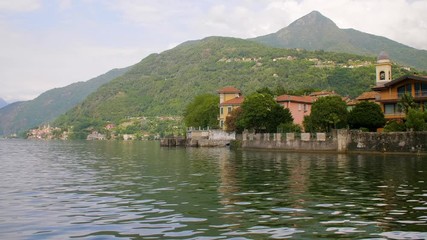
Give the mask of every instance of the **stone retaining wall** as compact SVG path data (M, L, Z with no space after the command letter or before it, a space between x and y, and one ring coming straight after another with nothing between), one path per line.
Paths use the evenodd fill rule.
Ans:
M328 136L324 133L318 133L314 134L306 133L297 134L293 133L288 133L284 134L278 133L271 134L269 133L259 134L247 133L242 134L242 148L254 148L275 149L279 149L297 151L336 151L338 147L338 143L337 138L332 136Z
M353 151L384 152L388 153L397 152L401 152L408 153L406 152L419 153L427 153L427 132L406 132L384 133L355 132L350 132L348 142L348 151Z
M296 151L324 151L349 152L370 152L393 153L410 153L427 154L427 132L407 132L385 133L373 133L357 131L339 130L330 135L323 133L309 134L311 133L302 133L298 135L294 133L290 133L282 134L278 133L272 134L266 133L262 134L244 133L242 137L242 148L251 148L274 149Z

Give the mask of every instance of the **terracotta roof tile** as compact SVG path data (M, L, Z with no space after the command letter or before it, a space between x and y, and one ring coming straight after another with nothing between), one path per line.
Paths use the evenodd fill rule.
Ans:
M302 96L286 95L287 94L279 96L276 99L277 102L284 102L288 101L297 102L306 103L310 103L314 102L316 98L315 98L311 96Z
M234 87L228 86L226 87L225 87L217 91L219 93L240 93L242 92L238 89Z
M378 94L378 92L372 91L368 92L364 92L359 96L355 99L358 100L363 100L376 99L376 98Z
M243 96L239 96L241 97L234 98L224 102L220 104L221 106L228 105L241 105L243 103L244 99L244 97Z

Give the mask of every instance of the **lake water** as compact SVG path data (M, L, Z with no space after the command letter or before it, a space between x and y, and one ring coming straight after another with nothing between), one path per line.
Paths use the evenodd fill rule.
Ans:
M217 149L199 148L160 148L158 142L70 141L46 141L0 140L0 239L186 239L350 239L427 239L427 156L310 154L257 151L232 151L226 148Z

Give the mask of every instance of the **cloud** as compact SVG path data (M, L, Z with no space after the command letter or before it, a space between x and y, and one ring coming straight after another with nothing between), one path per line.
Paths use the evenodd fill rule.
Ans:
M127 67L141 60L142 56L148 55L152 50L146 48L129 46L130 47L116 47L101 43L96 44L84 38L73 38L73 33L67 34L59 33L54 37L41 38L28 33L22 33L6 27L0 23L0 30L2 51L0 51L0 62L1 66L0 77L1 81L0 96L9 102L17 100L26 100L34 98L44 91L58 87L62 87L75 82L88 80L117 67Z
M7 1L0 1L0 12L27 12L36 10L40 8L41 6L41 1L39 0L17 0L9 1L5 0Z
M139 0L122 0L110 2L111 9L120 12L126 21L143 26L156 32L162 31L170 33L171 37L180 36L193 39L214 35L229 36L245 38L254 37L275 32L312 11L317 10L335 22L340 28L352 28L373 34L380 35L417 48L427 49L427 19L424 18L423 13L427 12L427 5L424 0L379 0L375 1L367 0L339 0L335 1L313 0L245 0L223 1L198 1L184 0L180 1L164 0L157 1Z
M427 10L427 5L425 0L272 0L202 0L198 1L190 0L81 0L77 1L69 0L22 0L4 1L0 0L0 45L2 49L0 53L0 96L6 99L29 99L28 96L35 96L53 87L61 87L77 81L84 81L117 67L125 67L137 62L150 53L163 51L188 40L200 39L209 36L226 36L242 38L250 38L275 32L312 11L317 10L333 21L341 28L352 28L365 32L386 37L404 44L427 50L427 18L423 17Z

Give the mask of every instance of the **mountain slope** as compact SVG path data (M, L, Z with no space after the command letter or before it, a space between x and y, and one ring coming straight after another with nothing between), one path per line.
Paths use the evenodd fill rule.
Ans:
M415 49L386 38L365 33L352 29L339 29L334 22L327 18L317 11L313 11L307 15L295 21L288 26L279 30L278 32L254 38L249 40L255 41L272 47L289 48L300 48L310 50L320 50L351 53L363 55L377 56L382 51L388 52L393 61L400 63L398 64L406 65L417 68L421 70L427 70L427 51Z
M197 95L203 93L211 93L215 94L217 90L225 86L235 86L247 94L263 87L269 87L273 89L280 87L290 90L297 90L311 88L334 90L343 95L358 96L362 91L369 90L375 79L375 58L350 54L290 49L281 49L273 48L248 40L220 37L210 37L201 40L187 42L160 54L153 54L144 59L122 76L102 86L85 100L60 118L56 123L61 126L75 126L80 129L96 126L102 127L106 121L118 123L124 118L144 116L180 115L187 104ZM399 76L400 72L394 72L394 76ZM397 71L401 68L395 67Z
M100 86L125 73L130 68L124 68L122 69L115 69L85 82L74 83L65 87L52 89L43 93L33 100L14 103L0 109L0 135L7 135L24 131L28 129L53 120L60 115L64 113L85 99L90 93L95 91Z
M0 98L0 109L8 105L8 104L4 99Z

